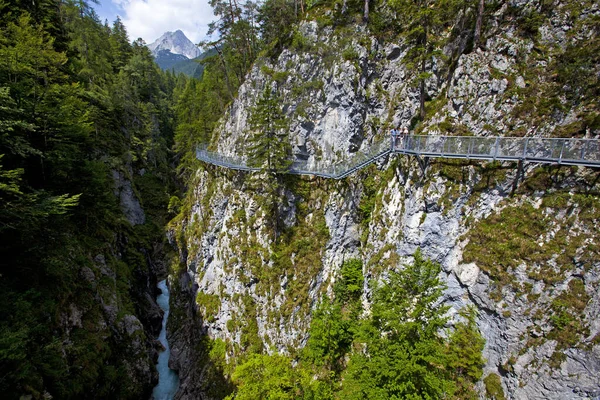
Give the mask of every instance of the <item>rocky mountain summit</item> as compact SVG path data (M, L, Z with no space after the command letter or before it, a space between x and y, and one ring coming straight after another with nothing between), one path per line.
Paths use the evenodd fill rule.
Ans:
M189 40L181 30L173 32L167 32L154 42L147 46L152 52L156 63L163 71L170 70L176 73L181 73L196 78L202 77L203 67L198 61L205 57L210 53L204 53L194 44Z
M170 53L182 55L189 59L193 59L199 56L202 52L194 43L189 40L181 30L177 30L174 32L166 32L159 38L147 46L155 57L157 57L161 51L168 50Z

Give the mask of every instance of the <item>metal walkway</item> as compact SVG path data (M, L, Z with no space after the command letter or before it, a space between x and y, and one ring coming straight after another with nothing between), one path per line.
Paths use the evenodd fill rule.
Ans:
M419 155L425 157L434 157L510 161L521 161L567 165L578 165L590 167L600 167L600 140L596 139L556 138L525 138L501 137L450 136L398 136L392 140L392 152L403 154Z
M321 162L294 161L289 170L289 174L318 176L328 178L341 179L391 153L428 157L433 157L486 160L491 161L521 161L565 165L576 165L590 167L600 167L600 139L552 138L477 137L473 136L434 136L416 135L400 136L391 137L391 142L383 141L374 145L365 153L358 153L348 160L333 165ZM259 172L260 168L249 166L244 158L227 156L209 151L203 146L198 146L196 155L199 160L230 169Z

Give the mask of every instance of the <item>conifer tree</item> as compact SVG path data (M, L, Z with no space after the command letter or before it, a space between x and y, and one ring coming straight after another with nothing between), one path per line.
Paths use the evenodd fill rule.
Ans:
M456 10L463 2L456 0L391 0L390 5L398 14L406 36L411 46L407 55L408 67L416 72L416 82L418 83L420 104L419 115L421 119L425 117L425 107L426 93L425 82L432 75L427 70L427 63L431 61L433 56L442 57L441 51L443 34L456 16Z
M117 18L114 22L111 32L110 39L111 52L114 60L114 65L116 72L127 63L127 60L131 57L132 51L129 39L125 28L119 16Z
M373 296L372 317L364 324L362 344L364 351L357 352L352 357L345 375L341 397L346 399L429 398L450 398L454 390L454 383L448 378L444 368L444 347L440 332L447 320L445 316L448 307L439 305L444 286L438 276L441 270L439 265L424 258L418 249L414 256L414 263L407 265L400 272L390 272L388 282L375 288Z
M249 164L253 166L262 168L270 174L278 174L285 173L289 168L291 164L291 147L289 143L288 126L288 122L282 111L280 99L276 92L272 90L272 84L267 84L255 106L250 111L251 115L249 120L250 126L254 133L249 143Z
M468 308L461 312L461 316L466 320L457 324L454 330L450 335L446 351L446 357L449 375L456 384L455 398L460 399L478 399L474 384L481 379L485 362L482 356L485 341L478 329L475 321L476 315L476 308Z
M283 178L283 174L288 171L291 165L291 149L288 136L288 122L282 111L279 96L272 90L272 84L268 83L262 93L255 106L250 111L249 123L253 133L248 143L248 162L250 166L259 167L266 173L269 179L260 183L261 191L266 200L265 211L271 216L270 223L276 242L280 231L280 205L283 195L281 189Z

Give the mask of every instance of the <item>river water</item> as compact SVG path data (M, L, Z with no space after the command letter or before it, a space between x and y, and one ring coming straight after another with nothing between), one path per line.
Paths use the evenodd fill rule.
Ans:
M169 314L169 290L165 280L161 280L157 286L163 292L157 297L157 302L164 312L162 323L162 328L159 336L159 340L165 350L159 353L157 368L159 376L159 380L158 384L153 390L153 400L172 400L179 386L179 378L176 372L168 367L168 363L170 356L170 348L166 336L166 327Z

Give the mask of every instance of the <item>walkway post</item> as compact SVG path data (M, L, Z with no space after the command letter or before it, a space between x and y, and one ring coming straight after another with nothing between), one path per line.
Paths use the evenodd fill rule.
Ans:
M471 136L469 143L468 149L467 152L467 158L469 161L471 153L473 152L474 142L474 136Z
M495 143L493 157L493 161L496 161L497 154L499 142L500 137L497 137Z
M559 166L560 165L562 161L562 158L566 141L566 139L563 139L562 145L558 161Z
M526 154L528 145L529 138L527 138L529 137L525 138L524 148L523 149L523 153L521 158L522 160L526 158Z

